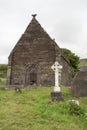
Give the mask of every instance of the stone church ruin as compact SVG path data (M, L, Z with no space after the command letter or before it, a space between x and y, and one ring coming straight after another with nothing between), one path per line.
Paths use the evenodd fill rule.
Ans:
M54 73L51 68L55 61L58 61L63 67L62 71L61 72L60 84L66 85L70 84L71 78L71 66L69 62L65 57L61 50L55 41L52 39L50 37L42 27L36 19L36 15L32 15L33 17L30 23L13 49L9 56L8 61L8 65L7 80L7 84L8 86L21 85L25 86L37 84L38 85L49 86L53 86L54 84Z

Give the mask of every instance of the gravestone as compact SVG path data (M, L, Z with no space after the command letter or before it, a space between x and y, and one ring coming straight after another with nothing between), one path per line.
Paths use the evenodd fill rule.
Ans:
M62 66L56 61L51 67L51 68L55 73L55 85L54 90L55 91L51 92L51 97L52 101L59 101L64 100L63 95L63 94L60 89L59 84L59 79L60 73L59 73L62 68Z
M83 97L87 96L87 66L82 66L84 67L81 67L75 76L72 82L71 87L72 92L75 97Z
M16 94L17 93L21 93L22 92L20 87L16 86L15 89Z

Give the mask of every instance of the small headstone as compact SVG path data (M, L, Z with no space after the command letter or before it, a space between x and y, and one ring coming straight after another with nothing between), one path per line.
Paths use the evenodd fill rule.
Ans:
M72 92L75 97L83 97L87 96L87 66L84 66L80 68L80 69L75 76L72 82L71 87Z
M51 67L52 69L55 73L55 85L54 90L55 91L51 92L51 97L52 101L59 101L64 100L63 94L60 89L59 85L59 81L60 71L62 68L62 66L56 61Z
M21 87L16 86L15 89L16 93L21 93L22 92L20 88Z

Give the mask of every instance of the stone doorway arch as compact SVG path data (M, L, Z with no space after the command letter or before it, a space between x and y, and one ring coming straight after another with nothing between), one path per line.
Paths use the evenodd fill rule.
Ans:
M38 70L36 65L33 64L29 65L31 64L27 65L25 75L25 85L31 85L38 84Z

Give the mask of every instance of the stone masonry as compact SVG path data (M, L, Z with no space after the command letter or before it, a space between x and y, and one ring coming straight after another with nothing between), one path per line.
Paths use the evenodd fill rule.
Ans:
M54 40L50 38L50 36L46 33L37 20L36 19L34 14L33 17L30 23L21 37L15 46L10 54L9 58L8 67L7 80L7 84L8 86L17 85L22 85L26 86L35 84L39 85L48 86L53 86L54 84L54 73L51 68L51 67L55 61L58 61L63 67L61 74L60 83L64 85L68 85L70 83L71 79L71 67L69 62L62 53L61 50Z

